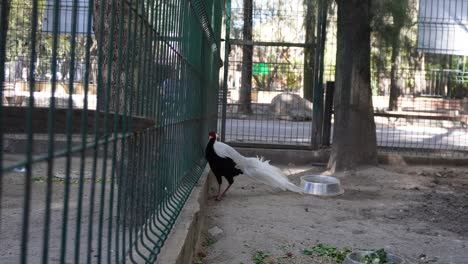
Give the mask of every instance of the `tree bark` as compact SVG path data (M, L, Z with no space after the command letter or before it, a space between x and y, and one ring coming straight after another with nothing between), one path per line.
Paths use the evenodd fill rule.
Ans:
M398 31L394 35L392 42L391 68L391 74L390 78L391 80L390 87L389 110L394 111L398 110L398 98L401 94L401 88L402 90L401 84L399 80L400 76L400 66L401 62L400 53L400 46L399 33L401 29L394 29Z
M372 95L370 81L370 0L338 0L338 21L337 54L336 87L334 104L335 116L332 151L328 165L329 170L333 172L351 169L361 165L377 165L376 130L373 114Z
M316 42L316 37L315 33L317 8L315 0L304 0L306 8L306 15L304 23L305 29L305 43L310 45L304 48L304 65L303 90L304 98L312 102L313 100L313 77L316 48L315 44Z
M421 52L415 52L414 64L415 70L415 92L418 96L419 95L426 92L426 83L425 62L425 54Z
M242 61L242 72L240 92L239 99L240 103L239 112L246 114L252 114L251 101L252 75L253 55L253 45L251 45L252 37L252 24L253 0L244 0L244 16L243 37L243 41L249 42L246 46L244 43L242 50L243 50Z

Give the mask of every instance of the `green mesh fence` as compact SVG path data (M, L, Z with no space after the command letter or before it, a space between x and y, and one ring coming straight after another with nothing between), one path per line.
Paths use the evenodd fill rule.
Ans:
M220 116L219 129L224 141L238 146L249 147L312 149L330 146L333 132L333 111L323 99L327 96L332 103L332 89L335 76L337 28L337 5L335 1L313 0L290 0L286 6L282 0L231 1L231 8L226 10L226 48L223 91L220 95ZM468 38L468 0L372 0L373 17L371 23L371 85L378 147L381 151L409 155L466 159L468 152L468 49L463 40ZM326 111L330 118L321 118Z
M0 10L0 79L1 83L0 122L1 166L0 177L0 254L2 263L118 263L122 262L151 263L155 261L184 204L206 165L203 155L207 132L216 128L218 80L220 62L219 45L223 1L207 0L30 0L2 0Z
M326 48L323 43L325 39L328 1L322 0L291 0L286 4L282 0L260 1L228 1L226 11L225 60L223 89L220 95L220 113L221 119L218 125L222 140L238 146L245 146L317 149L320 142L323 98L320 94L322 93L324 54Z

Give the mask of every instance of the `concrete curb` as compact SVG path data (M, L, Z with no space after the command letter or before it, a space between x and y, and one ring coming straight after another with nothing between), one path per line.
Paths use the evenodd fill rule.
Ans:
M156 263L161 264L188 264L192 262L200 242L201 232L204 225L206 213L206 205L208 192L210 168L207 164L198 182L189 197L176 222L157 259Z
M264 156L266 160L270 160L273 163L278 163L287 164L292 163L296 165L315 163L327 163L330 155L330 150L327 149L314 151L310 150L281 149L270 149L254 148L250 148L234 147L241 154L247 157Z

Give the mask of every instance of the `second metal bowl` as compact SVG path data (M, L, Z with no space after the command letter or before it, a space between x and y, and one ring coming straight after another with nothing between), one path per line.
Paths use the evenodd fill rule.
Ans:
M361 264L363 263L359 261L367 255L371 254L374 251L356 251L348 254L345 259L344 264ZM401 257L394 254L388 253L387 254L387 261L389 261L396 264L406 264L406 261Z

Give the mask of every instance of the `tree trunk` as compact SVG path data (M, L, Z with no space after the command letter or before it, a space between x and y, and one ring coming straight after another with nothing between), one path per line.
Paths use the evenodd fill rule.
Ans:
M438 82L438 87L439 95L443 96L444 98L446 95L446 91L445 74L446 76L445 69L447 68L448 62L448 55L440 55L442 56L441 65L441 69L440 76Z
M253 0L244 0L244 16L243 39L244 41L249 42L247 45L243 45L242 66L242 74L241 81L240 94L239 99L240 103L239 112L246 114L252 114L251 101L252 75L253 55L253 45L251 45L252 37L252 20L253 4Z
M351 169L361 165L377 165L376 130L373 114L372 96L370 82L370 0L338 0L337 66L336 71L336 87L334 104L335 116L332 151L328 165L329 170L333 172Z
M419 95L426 92L426 83L425 62L425 54L421 52L416 52L415 55L415 64L414 62L415 70L415 92L418 96Z
M446 83L447 88L446 89L447 92L446 95L448 98L452 98L453 97L452 88L451 73L448 71L446 71L444 75L445 75ZM447 66L445 69L450 70L452 69L453 59L453 55L449 55L448 57L448 61Z
M0 105L3 105L6 98L4 98L4 92L5 70L6 48L8 29L10 9L11 7L11 0L1 0L0 13L0 75L1 73L0 82L0 101L1 99ZM1 205L2 205L3 191L2 181L3 173L0 173L0 216L2 212ZM3 166L3 155L0 155L0 162ZM0 132L3 136L4 131L3 128L0 128ZM3 119L3 112L0 107L0 113ZM2 230L2 225L0 219L0 230Z
M378 48L373 57L375 67L376 71L377 87L377 95L381 96L385 95L387 89L386 82L387 78L385 69L385 65L384 60L385 60L385 56L380 49L379 50ZM378 46L381 47L382 45L382 39L380 35L381 34L375 34L375 36L377 40Z
M390 88L389 111L396 111L398 108L398 98L401 93L401 84L399 80L400 78L400 66L401 62L400 53L400 41L399 37L401 28L395 28L396 31L392 40L392 44L391 67L391 77L390 75L391 81Z
M316 15L317 11L316 4L315 0L304 0L306 8L306 15L304 23L305 29L305 43L309 45L304 48L304 63L303 90L304 98L312 102L313 100L313 78L315 55L316 49L314 44L316 43L315 29L316 27Z

